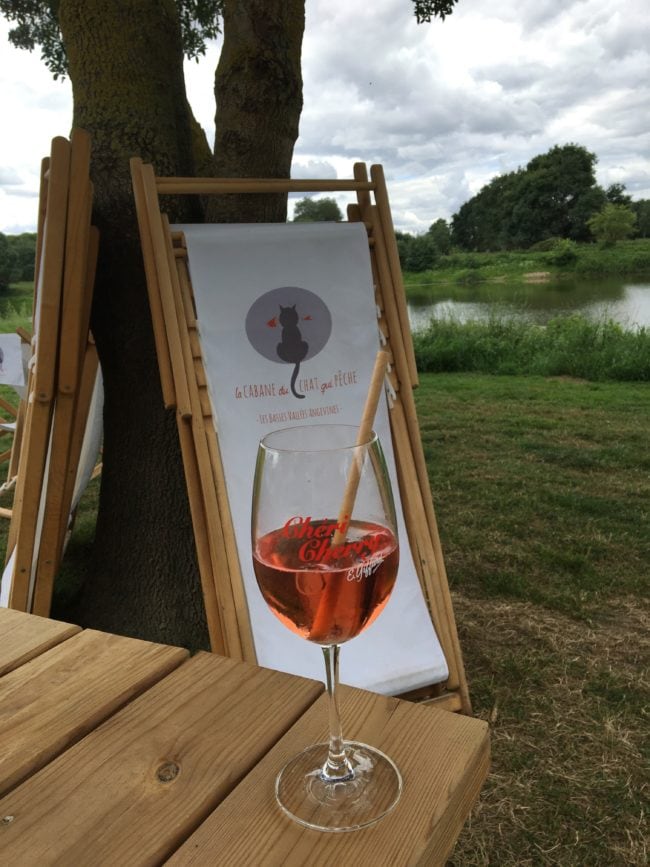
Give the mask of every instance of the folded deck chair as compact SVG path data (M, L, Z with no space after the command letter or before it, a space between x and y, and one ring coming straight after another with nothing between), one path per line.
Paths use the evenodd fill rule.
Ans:
M471 710L435 521L411 389L417 378L394 235L381 168L373 166L370 182L362 165L355 168L355 181L215 180L156 178L152 168L134 159L132 173L165 403L176 408L203 588L213 649L281 670L320 679L321 652L286 629L269 612L256 587L250 552L250 507L257 442L265 433L281 427L327 421L358 425L377 349L387 347L391 360L385 399L374 424L384 444L398 502L401 560L394 594L375 624L347 645L341 657L341 681L378 692L432 699L453 710ZM350 222L338 224L170 225L160 210L159 194L327 190L356 190L358 205L349 209ZM278 313L289 305L311 350L298 366L283 362L275 351L282 329Z
M0 605L48 616L53 584L65 546L80 482L92 475L80 457L94 450L93 467L99 450L101 407L101 384L96 351L88 328L98 241L97 231L91 226L92 187L89 178L90 138L83 130L74 130L71 139L54 138L50 156L42 163L36 255L32 350L27 387L26 409L4 571L0 591Z

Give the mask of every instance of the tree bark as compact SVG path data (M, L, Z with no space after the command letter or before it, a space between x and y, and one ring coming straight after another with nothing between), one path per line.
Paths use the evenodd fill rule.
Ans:
M74 125L86 129L92 136L91 176L94 184L94 220L100 231L100 251L91 324L102 364L105 392L103 467L98 520L90 573L74 616L82 625L177 645L208 648L208 637L174 414L163 409L129 170L129 159L133 154L153 163L158 174L193 175L191 119L184 88L179 22L173 0L61 0L59 15L73 89ZM172 219L192 218L178 203L162 203Z
M223 23L224 42L215 77L215 94L217 107L214 168L216 177L289 177L294 146L298 135L302 101L301 51L305 17L305 0L225 0ZM282 222L286 220L286 195L248 195L215 197L208 206L207 220L223 222Z
M93 558L80 601L69 615L84 626L192 648L208 647L208 635L174 414L163 410L163 406L129 172L129 158L135 154L154 164L157 174L189 176L205 172L205 149L200 166L193 163L197 133L185 95L178 15L173 0L60 0L59 17L73 89L74 124L90 132L93 144L91 174L95 189L94 220L101 234L92 324L102 366L105 391L103 471ZM288 176L302 103L300 59L305 0L228 0L225 13L223 50L217 73L217 155L213 169L217 176ZM286 196L236 197L216 197L211 206L211 220L248 221L285 220ZM188 213L188 203L162 202L172 221L198 221L202 216Z

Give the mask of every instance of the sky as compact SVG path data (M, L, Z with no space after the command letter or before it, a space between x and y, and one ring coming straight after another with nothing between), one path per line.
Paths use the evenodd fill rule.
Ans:
M293 177L350 178L354 161L383 164L396 229L417 234L425 231L438 218L448 219L493 176L524 167L530 159L557 144L576 143L597 154L596 176L599 184L623 183L634 199L650 197L650 4L643 0L462 0L445 22L417 25L410 0L373 0L372 4L343 0L306 0L306 26L303 47L304 105L292 171ZM8 23L0 18L0 103L4 120L0 143L0 233L35 231L39 167L54 135L69 135L73 103L69 81L54 81L36 52L14 49L7 41ZM211 142L214 135L213 75L219 51L219 42L211 44L202 62L186 62L186 85L190 101Z

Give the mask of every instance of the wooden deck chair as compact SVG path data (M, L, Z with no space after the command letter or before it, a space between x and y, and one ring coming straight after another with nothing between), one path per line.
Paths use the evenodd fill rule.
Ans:
M28 404L7 547L7 567L3 576L0 604L29 611L29 594L33 559L49 441L57 356L59 320L64 259L70 164L70 145L66 139L53 139L50 158L43 161L41 172L41 190L39 200L39 230L37 236L33 322L34 356L28 379Z
M240 526L249 519L254 450L236 461L238 429L242 448L247 437L246 416L236 405L248 402L232 375L239 361L220 355L219 344L233 345L226 331L234 329L227 308L236 308L235 319L254 314L257 328L268 309L277 309L274 287L318 285L312 303L337 304L341 293L329 296L324 283L350 278L356 330L339 339L358 339L368 351L356 357L354 371L339 370L339 382L327 381L342 392L348 385L358 413L378 346L383 343L391 355L382 439L392 443L390 460L394 463L410 557L402 557L414 574L411 585L400 569L394 598L402 582L408 597L395 602L415 621L404 628L388 616L393 598L374 626L348 645L342 657L342 681L378 691L436 702L453 711L471 712L469 697L426 470L412 392L417 377L399 261L382 169L373 165L369 179L364 164L355 165L354 180L340 181L156 178L152 167L135 158L130 164L165 404L176 411L210 636L215 651L297 673L320 678L320 661L303 665L304 641L290 646L291 633L279 624L279 645L261 623L251 585L250 551ZM357 198L345 224L278 224L189 226L171 227L160 209L159 196L311 191L354 191ZM284 402L274 393L279 412L262 411L250 427L256 440L270 429L322 419L327 403L348 414L329 420L358 423L343 399ZM422 632L424 651L432 659L407 659L413 670L394 677L382 645L391 646L398 657L409 644L417 646ZM373 654L379 654L388 673L384 680L373 670ZM261 395L270 384L249 380L249 396ZM305 370L301 388L319 390L324 380L310 383ZM249 333L249 341L261 355L264 350ZM324 282L312 279L318 269L326 274ZM239 429L228 424L228 415L238 418ZM291 282L290 274L300 274L302 282ZM346 653L352 664L344 670Z
M73 507L83 441L88 431L89 411L98 404L92 398L98 378L97 356L89 331L90 306L98 242L97 232L91 225L92 188L89 180L90 138L83 130L74 130L71 139L54 138L50 158L43 161L36 259L33 354L27 387L28 398L15 494L0 599L0 604L48 616L53 580L59 565ZM96 424L92 435L97 441Z
M83 439L87 426L98 370L97 354L89 330L90 313L98 247L98 232L91 226L92 188L89 177L90 159L90 136L76 130L71 140L70 178L58 361L56 400L53 414L42 528L37 560L32 608L33 613L45 616L49 615L54 579L59 566L69 525ZM100 449L97 441L94 459Z

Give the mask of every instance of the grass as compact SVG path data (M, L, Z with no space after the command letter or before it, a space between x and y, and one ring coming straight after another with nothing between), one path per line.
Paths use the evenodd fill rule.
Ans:
M2 333L9 333L14 332L19 327L31 332L32 322L32 315L31 302L11 300L4 298L0 298L0 313L1 329Z
M6 292L0 293L0 332L5 333L14 332L19 326L31 332L32 324L33 290L33 282L21 282L12 285Z
M455 850L451 863L460 865L604 865L647 864L647 783L649 686L650 462L646 453L650 416L649 384L600 384L558 379L423 374L416 396L426 457L475 713L491 724L493 768L478 805Z
M448 527L445 543L452 587L460 587L465 595L524 600L589 622L611 597L648 593L650 541L650 456L646 448L650 419L650 385L601 383L527 377L496 377L469 375L425 375L416 394L423 445L442 532Z
M592 276L607 275L650 274L650 238L641 240L620 242L612 246L604 246L592 244L578 246L578 253L574 268L574 273Z
M591 625L526 602L466 597L456 591L454 601L476 715L490 722L493 766L476 808L462 833L451 861L456 867L546 865L605 867L647 864L647 778L648 684L647 674L649 619L647 605L627 597L610 604L606 621Z
M432 319L427 329L415 333L413 338L418 368L425 372L470 372L578 377L595 381L612 380L629 380L650 381L650 330L642 327L629 331L611 320L593 321L580 315L556 317L545 326L525 321L494 316L485 321L461 322L451 317Z

